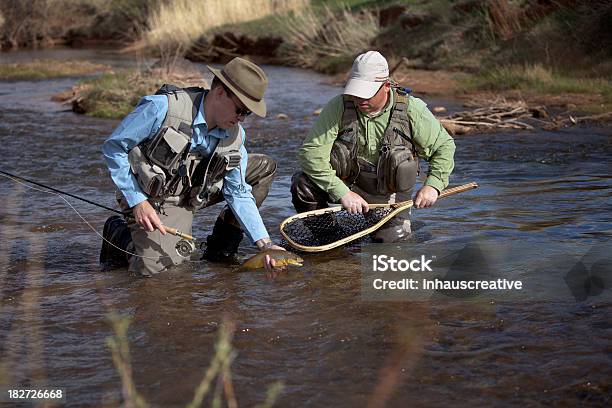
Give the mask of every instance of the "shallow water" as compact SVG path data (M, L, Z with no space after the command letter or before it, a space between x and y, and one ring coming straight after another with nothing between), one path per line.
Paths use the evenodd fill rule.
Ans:
M112 310L132 318L129 335L135 383L144 397L158 407L187 404L210 362L219 326L225 317L235 322L233 378L239 405L251 406L264 400L268 386L278 380L285 384L277 406L364 406L447 406L450 402L477 406L606 405L612 396L612 325L610 296L579 302L570 298L483 302L366 302L361 299L362 252L358 246L307 256L305 266L268 281L260 271L237 273L229 268L197 262L150 279L134 278L124 270L101 272L97 262L101 241L62 200L0 178L0 355L5 369L0 378L4 385L65 388L68 406L119 405L122 389L105 340L114 333L105 316ZM609 246L611 231L611 183L612 132L611 128L572 128L554 132L518 132L458 137L453 185L477 180L479 189L439 201L435 208L413 212L414 237L404 245L427 249L444 247L449 241L481 239L499 247L515 241L531 248L526 264L562 244L576 260L594 246ZM119 122L78 116L48 99L76 82L72 79L0 83L0 168L113 207L113 187L102 160L100 145ZM278 161L279 173L261 213L273 236L278 238L277 225L292 212L289 193L290 177L296 169L296 149L315 117L312 113L340 90L315 73L282 67L265 67L271 79L268 119L249 118L246 124L249 152L266 152ZM109 212L69 199L87 221L99 232ZM220 206L198 213L193 235L204 239L219 211ZM255 252L246 242L241 250L244 256ZM539 276L544 285L560 277ZM277 113L288 114L290 120L275 120ZM433 105L453 101L424 100ZM528 266L520 273L535 274Z

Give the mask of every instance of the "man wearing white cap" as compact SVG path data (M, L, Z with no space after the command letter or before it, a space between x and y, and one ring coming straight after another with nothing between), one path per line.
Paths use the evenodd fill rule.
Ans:
M196 88L181 88L165 85L154 95L144 97L134 111L127 116L104 144L103 151L112 178L118 189L117 196L121 209L130 214L126 222L117 215L108 219L103 233L105 239L99 259L103 263L129 263L129 270L144 276L149 276L189 260L190 244L167 232L166 227L175 228L186 234L191 234L194 212L224 200L228 204L218 218L208 239L204 259L211 261L234 261L244 230L258 249L282 249L272 243L257 209L267 195L276 171L276 163L268 156L261 154L248 155L244 145L245 133L240 123L252 112L263 118L266 114L264 95L269 81L263 70L255 64L240 58L234 58L220 70L209 67L214 76L210 89ZM265 266L269 269L274 268L274 261L266 255ZM128 258L122 249L135 254Z
M344 93L333 98L324 108L300 149L298 157L302 171L294 174L291 187L292 199L296 211L301 212L328 207L328 203L339 203L350 213L360 213L369 211L368 203L383 203L410 200L419 169L418 158L423 158L430 163L426 180L414 198L416 208L430 207L435 203L439 194L447 185L454 166L455 142L429 110L423 101L409 95L404 89L393 86L386 59L377 51L368 51L355 59ZM376 233L375 239L385 242L392 242L406 237L410 232L410 220L396 217Z

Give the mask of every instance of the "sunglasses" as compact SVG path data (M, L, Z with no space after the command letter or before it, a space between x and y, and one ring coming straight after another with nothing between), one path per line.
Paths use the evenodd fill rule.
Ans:
M251 115L252 111L249 110L245 108L239 107L237 103L234 100L234 102L236 105L236 109L235 111L236 115L241 116L246 116L244 117Z
M224 86L224 88L227 94L230 98L236 107L235 112L237 116L243 116L245 117L251 115L252 111L249 110L245 107L241 107L241 102L235 100L238 99L232 91L228 88Z

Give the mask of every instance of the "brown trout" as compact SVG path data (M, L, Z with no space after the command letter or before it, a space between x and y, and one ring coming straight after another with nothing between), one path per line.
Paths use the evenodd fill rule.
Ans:
M268 255L275 260L276 268L281 268L290 265L302 266L303 259L299 256L288 251L273 249L267 249L260 252L246 260L241 266L241 268L254 269L264 268L264 264L265 256Z

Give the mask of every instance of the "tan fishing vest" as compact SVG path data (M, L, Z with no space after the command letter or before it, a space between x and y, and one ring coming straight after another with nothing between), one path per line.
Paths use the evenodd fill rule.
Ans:
M344 108L338 136L333 145L330 157L330 162L335 171L337 176L350 186L356 184L369 194L388 194L408 191L415 185L418 171L418 158L412 138L412 134L408 114L408 94L402 90L393 88L394 96L394 104L382 141L378 163L370 164L358 158L358 142L362 129L359 122L357 109L351 97L343 96Z
M239 166L241 158L240 149L243 143L238 124L228 130L228 137L220 140L211 155L207 158L196 152L190 152L192 132L192 124L199 111L199 107L205 94L203 88L179 88L165 85L155 94L165 94L168 99L168 112L157 134L132 149L128 155L130 166L140 186L152 202L157 203L172 202L193 210L198 209L206 205L210 197L219 192L223 185L223 178L227 172Z

